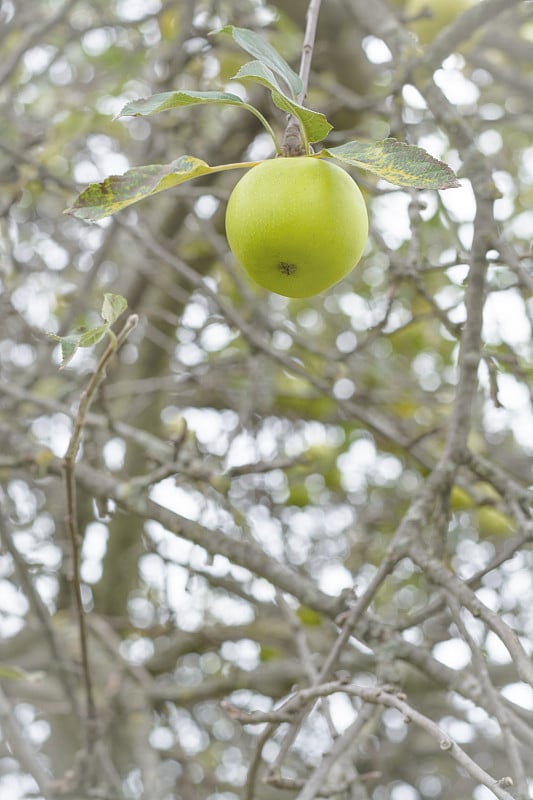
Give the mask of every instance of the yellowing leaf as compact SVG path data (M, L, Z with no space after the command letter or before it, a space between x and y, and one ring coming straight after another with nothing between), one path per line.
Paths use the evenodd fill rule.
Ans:
M443 162L433 157L422 148L389 138L377 142L367 143L352 141L340 146L322 150L319 155L323 157L333 157L349 165L365 169L397 186L424 189L444 189L460 186L454 171Z
M131 169L121 176L110 176L100 183L88 186L78 197L72 206L67 212L81 219L96 221L112 214L146 197L168 189L186 181L216 170L204 162L192 156L184 155L167 165L149 165Z

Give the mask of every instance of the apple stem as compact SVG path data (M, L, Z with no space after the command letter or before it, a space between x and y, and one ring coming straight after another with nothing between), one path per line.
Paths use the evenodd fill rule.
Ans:
M299 74L302 81L302 88L297 98L298 104L303 104L307 95L311 65L316 35L319 13L322 0L310 0L306 16L306 27L301 57ZM282 155L286 157L309 155L310 147L299 122L294 116L289 116L282 146Z
M294 117L290 115L285 131L282 146L282 155L285 157L294 157L307 155L309 151L304 142L301 127L298 120Z

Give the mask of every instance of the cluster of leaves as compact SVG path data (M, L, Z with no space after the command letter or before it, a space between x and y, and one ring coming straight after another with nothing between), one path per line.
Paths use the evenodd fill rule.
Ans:
M112 214L142 199L203 175L234 169L254 166L258 162L236 163L213 166L194 156L182 155L166 165L149 165L131 169L121 176L111 176L102 182L91 185L80 194L68 212L81 219L95 221ZM310 144L323 140L333 128L323 114L306 107L297 101L303 90L303 82L273 46L253 31L229 25L219 31L231 35L236 43L255 58L240 67L233 79L237 81L253 81L267 88L276 107L298 120L305 151L310 156ZM444 163L434 158L422 148L388 138L372 143L352 141L340 146L322 149L315 157L336 159L348 166L364 169L393 184L402 187L422 189L445 189L459 186L455 173ZM235 94L227 92L182 90L156 94L127 104L117 117L148 116L167 110L185 106L204 104L237 106L248 110L258 118L272 137L277 154L281 155L282 149L271 126L260 111Z
M59 343L61 355L60 368L65 368L70 362L79 348L89 348L101 341L107 334L113 342L114 334L111 327L127 308L127 300L120 295L105 292L101 313L102 324L81 330L74 331L63 336L53 333L49 334L50 338Z

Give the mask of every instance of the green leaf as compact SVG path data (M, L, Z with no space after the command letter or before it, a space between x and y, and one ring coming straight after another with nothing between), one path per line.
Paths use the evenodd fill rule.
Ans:
M290 100L277 92L272 92L272 99L276 106L297 118L301 124L308 142L316 142L320 141L326 137L333 127L322 113L313 111L298 104Z
M400 142L391 138L372 143L365 143L353 141L337 147L328 148L321 151L320 156L329 156L349 165L359 167L369 171L397 186L424 189L443 189L456 187L460 185L453 170L443 162L433 157L422 148Z
M149 97L130 102L123 108L117 117L130 116L147 116L167 110L184 106L204 104L220 104L241 106L250 108L248 104L236 95L224 92L208 91L204 92L196 91L174 91L155 94Z
M109 325L106 324L86 330L79 338L79 347L90 347L102 340L107 332Z
M105 293L101 314L102 319L109 325L112 325L126 309L128 305L127 300L121 295L109 293Z
M286 83L293 98L297 98L303 88L302 80L275 49L262 37L250 30L228 25L214 33L229 33L239 46L271 70Z
M127 300L119 294L105 293L101 314L104 324L86 330L80 329L63 336L52 333L48 333L49 337L60 344L61 352L61 358L60 369L65 368L80 347L86 348L94 345L101 341L108 332L112 335L109 329L127 307Z
M147 116L177 107L202 104L221 104L237 106L245 109L254 114L261 122L272 137L278 151L279 151L275 135L271 127L259 110L232 93L209 91L205 92L191 91L177 91L156 94L152 96L128 103L122 110L118 116Z
M247 79L252 80L270 89L273 101L278 108L298 118L301 124L308 142L316 142L322 140L328 134L332 127L324 115L306 108L293 101L283 93L272 70L259 61L255 60L244 64L233 78L235 80Z
M279 149L274 132L259 110L236 95L230 93L210 91L205 92L189 91L176 91L156 94L150 97L128 103L123 109L118 116L146 116L177 107L201 104L221 104L238 106L247 110L257 117L272 137L278 151Z
M258 60L253 60L241 66L238 71L231 80L235 80L250 79L268 88L272 91L276 91L281 94L284 94L272 70L267 66Z
M110 176L100 183L88 186L78 197L72 206L65 212L86 220L97 221L118 211L146 197L168 189L189 180L216 170L197 158L186 155L179 158L167 165L149 165L131 169L121 176Z
M64 369L71 360L77 351L80 345L81 334L77 333L72 333L65 336L60 336L50 333L49 336L55 341L59 342L61 351L60 369Z

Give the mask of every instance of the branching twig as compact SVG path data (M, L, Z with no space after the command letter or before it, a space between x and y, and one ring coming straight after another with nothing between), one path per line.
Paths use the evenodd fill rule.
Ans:
M38 786L41 793L46 796L50 786L51 780L49 775L41 764L38 753L36 753L32 745L21 729L12 711L8 698L0 687L0 724L14 756L22 769L27 771L34 779Z
M499 800L513 800L512 795L503 788L503 786L512 786L512 782L507 776L497 781L481 767L450 737L432 720L411 707L404 698L380 688L354 687L348 687L347 691L370 703L374 703L398 710L403 716L405 721L411 721L427 733L437 742L441 750L447 751L456 762L477 782L481 783L494 793Z
M533 686L533 665L518 636L507 624L501 616L486 606L467 585L460 580L441 563L424 552L422 548L413 546L410 553L413 560L421 568L428 579L443 587L476 617L481 619L500 639L511 655L521 679Z
M455 761L477 782L487 787L500 800L513 800L512 796L504 787L513 785L512 780L506 776L497 781L481 767L444 731L432 720L412 707L403 695L393 693L388 687L366 687L353 684L348 684L341 681L335 681L297 692L286 708L293 704L294 708L305 706L310 700L340 692L359 698L367 703L393 708L399 711L406 722L412 722L426 732L433 739L437 742L440 749L448 752ZM316 790L314 794L305 795L302 791L297 800L312 798L316 795ZM254 721L259 722L262 714L256 714Z
M526 798L528 793L528 783L523 764L516 739L510 723L510 716L491 680L487 666L477 643L471 635L462 617L460 605L454 596L447 592L447 600L452 613L455 624L471 651L473 665L483 687L485 698L489 701L491 710L500 725L503 740L519 795Z
M69 443L63 461L65 477L67 501L67 512L66 521L71 544L73 561L72 576L74 594L79 628L82 669L86 695L87 715L86 746L88 752L92 751L96 738L96 709L89 663L88 644L81 588L80 561L80 537L77 518L75 464L80 445L87 414L98 388L106 376L106 368L111 358L123 344L130 333L136 326L139 318L135 315L131 315L116 338L109 330L111 339L85 389L81 396L77 415Z
M346 752L362 734L366 725L376 713L375 709L369 704L362 706L355 721L336 740L327 756L324 757L319 765L306 783L301 792L297 796L296 800L313 800L317 794L323 795L322 788L333 766Z
M529 509L533 508L533 490L522 485L515 479L506 473L502 468L495 464L490 462L481 455L469 450L465 454L464 462L477 477L492 484L499 493L509 501L515 500L525 507Z
M523 532L516 536L504 542L501 549L486 565L463 582L472 589L477 589L480 585L483 577L509 560L529 541L533 539L533 523L532 519L526 520L525 515L522 521ZM408 619L406 623L399 626L397 630L406 630L420 625L444 609L446 602L444 595L440 593L423 608ZM522 514L520 505L515 509L515 516Z

